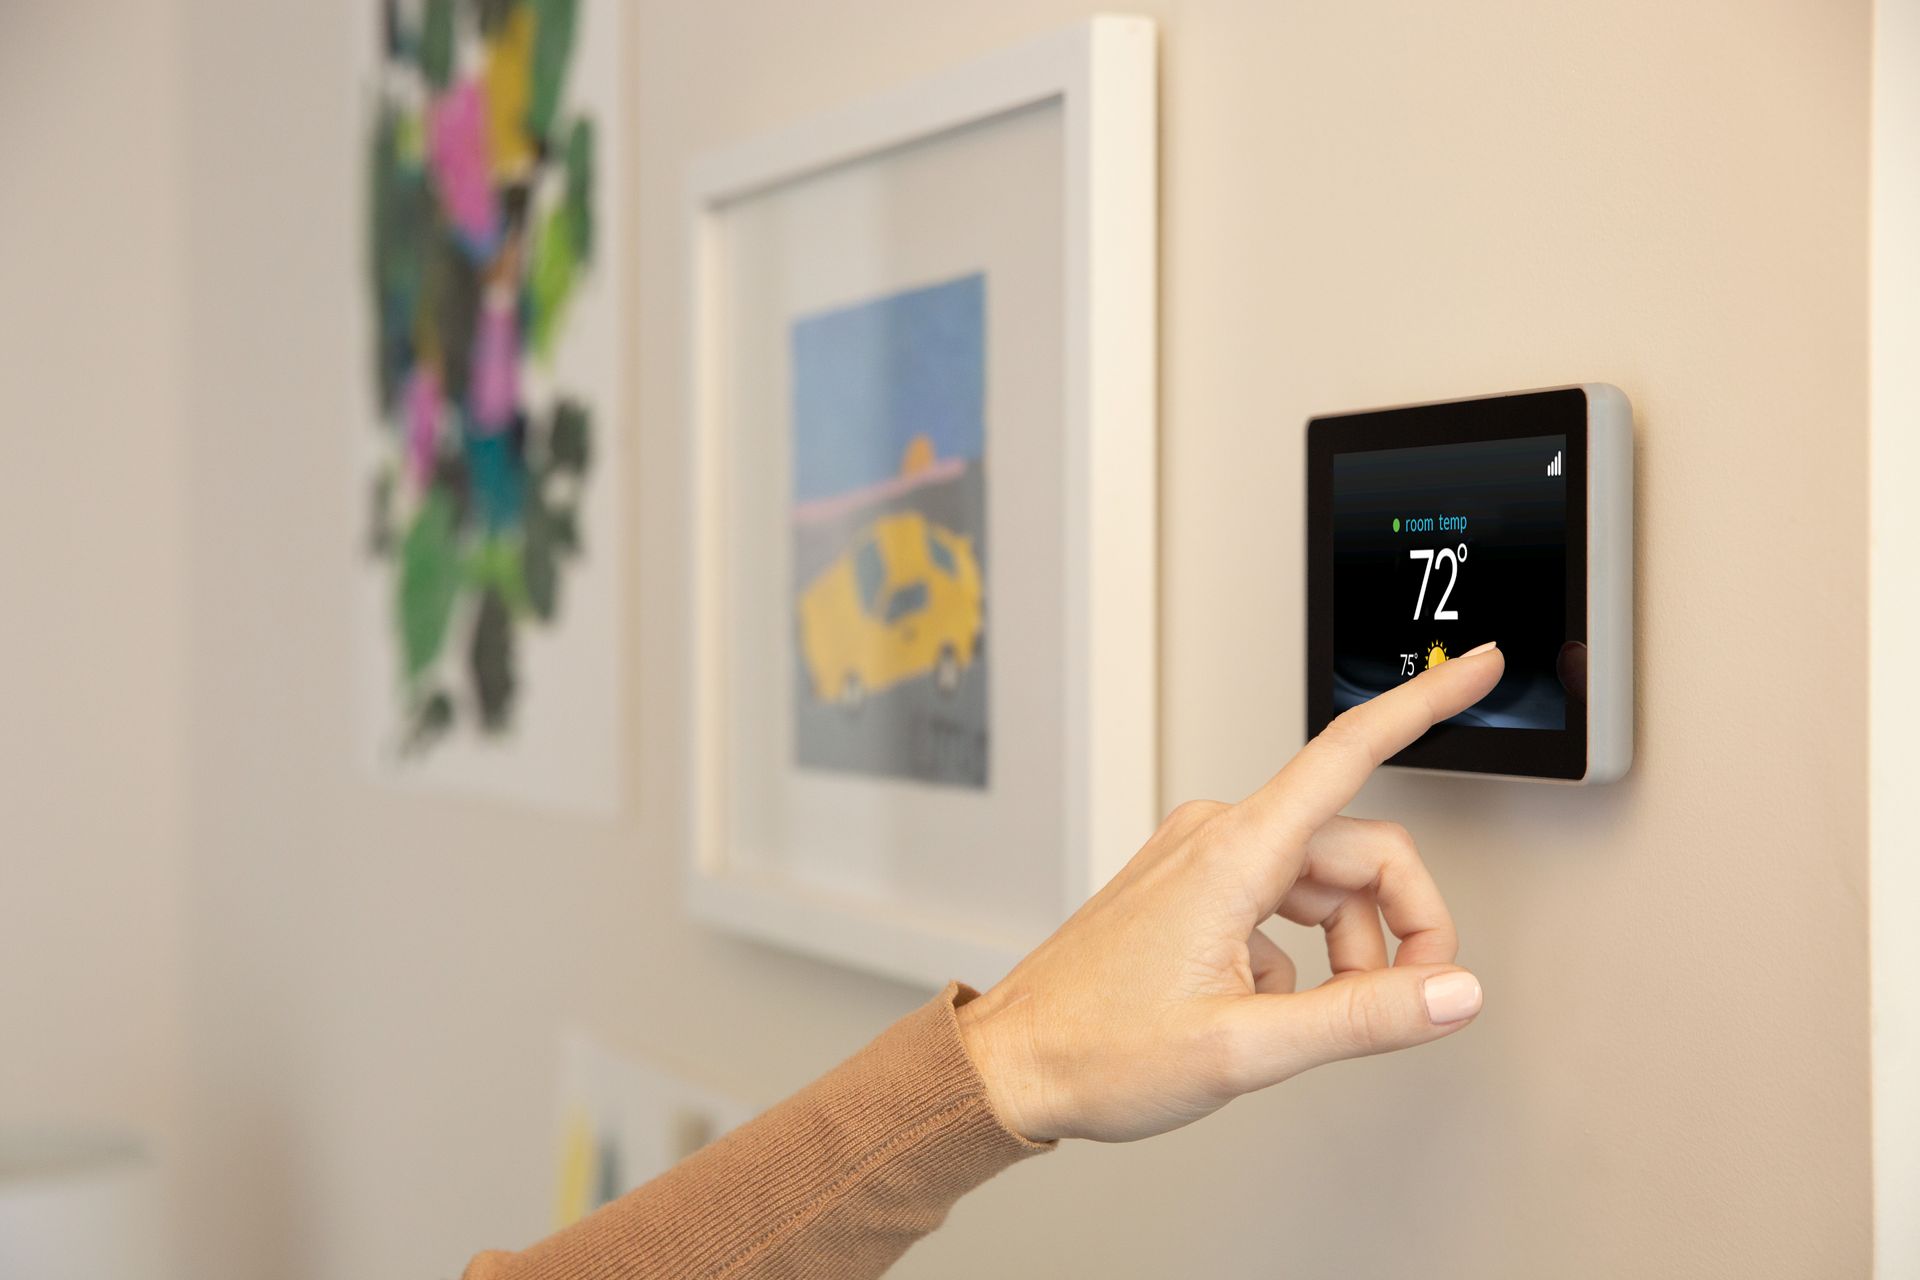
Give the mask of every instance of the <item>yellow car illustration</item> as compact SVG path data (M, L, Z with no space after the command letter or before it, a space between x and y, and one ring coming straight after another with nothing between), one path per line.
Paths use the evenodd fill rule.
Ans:
M866 696L931 671L940 692L951 693L978 653L983 623L983 588L972 540L935 524L916 512L881 517L861 532L853 545L807 586L798 599L799 631L803 657L817 699L856 708Z

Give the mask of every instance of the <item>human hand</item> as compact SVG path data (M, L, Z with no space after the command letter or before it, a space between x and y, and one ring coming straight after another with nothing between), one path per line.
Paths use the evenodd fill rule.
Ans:
M1469 1024L1482 1004L1478 979L1453 963L1458 941L1447 908L1407 833L1398 825L1339 816L1375 767L1439 722L1479 701L1503 673L1504 657L1491 644L1443 664L1337 718L1261 789L1235 806L1199 800L1179 806L1119 873L1002 981L958 1010L960 1032L1004 1123L1029 1139L1135 1140L1183 1126L1246 1094L1327 1062L1408 1047L1443 1037ZM1324 928L1333 978L1296 994L1294 964L1257 926L1271 915ZM1400 943L1390 966L1381 917Z

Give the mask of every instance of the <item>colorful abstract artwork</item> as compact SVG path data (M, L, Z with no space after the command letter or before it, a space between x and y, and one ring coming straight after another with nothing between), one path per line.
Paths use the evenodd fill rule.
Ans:
M798 319L792 326L793 556L795 579L797 765L979 788L988 784L985 372L986 276L975 274Z
M618 385L615 293L607 223L608 123L617 113L614 0L386 0L367 39L372 44L364 189L366 236L365 329L377 430L370 463L368 550L381 593L384 702L374 734L387 763L401 768L452 758L441 770L484 785L490 774L540 791L539 777L574 767L550 757L599 751L603 744L568 743L562 726L537 727L543 705L588 695L597 676L602 701L615 697L604 639L576 639L574 632L611 622L606 564L612 549L594 537L608 530L611 407ZM547 790L581 792L579 777ZM592 717L573 733L594 733Z

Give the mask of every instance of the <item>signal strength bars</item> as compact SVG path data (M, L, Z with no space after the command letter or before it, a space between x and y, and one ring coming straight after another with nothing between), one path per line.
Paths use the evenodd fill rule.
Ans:
M1546 475L1550 477L1563 476L1563 451L1556 451L1554 458L1547 464Z

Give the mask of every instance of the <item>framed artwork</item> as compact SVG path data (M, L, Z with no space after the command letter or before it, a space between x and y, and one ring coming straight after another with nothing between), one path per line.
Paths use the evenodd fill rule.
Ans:
M622 282L625 243L615 204L621 189L621 4L607 0L360 0L355 11L361 149L356 211L365 250L352 321L363 366L352 388L364 554L354 617L359 753L379 778L602 814L615 810L620 782L620 626Z
M1101 17L894 92L700 158L691 176L691 756L690 909L703 919L759 938L917 982L992 981L1114 872L1156 823L1155 30L1147 19Z

